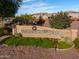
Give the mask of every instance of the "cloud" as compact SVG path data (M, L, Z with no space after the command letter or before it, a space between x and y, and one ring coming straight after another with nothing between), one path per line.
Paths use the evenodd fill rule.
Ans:
M21 9L30 9L30 7L25 5L24 5L19 8Z
M23 0L23 3L32 1L34 0Z
M32 13L30 14L34 13L45 12L50 12L57 8L61 7L61 5L56 5L50 4L43 2L34 2L28 5L29 4L23 4L20 8L18 12L19 14ZM34 0L30 0L32 1Z
M34 13L45 12L57 12L63 10L61 11L74 10L79 11L79 6L78 1L74 1L76 0L70 2L69 0L68 1L64 1L62 0L62 2L60 1L46 0L23 0L23 2L20 8L19 9L17 14L21 15L22 14L29 13L27 14L31 13L30 14ZM74 5L71 4L75 3L74 4ZM56 2L56 3L55 4L55 2Z
M59 7L59 6L47 4L42 2L40 2L36 3L38 2L34 3L30 5L22 5L20 9L29 9L27 10L31 9L29 10L36 9L48 9L52 8Z
M37 2L39 3L34 3L30 5L25 5L25 4L21 6L21 9L26 9L37 8L46 6L46 4L44 3Z
M37 8L46 6L48 4L41 2L37 2L39 3L35 3L30 6L33 7Z

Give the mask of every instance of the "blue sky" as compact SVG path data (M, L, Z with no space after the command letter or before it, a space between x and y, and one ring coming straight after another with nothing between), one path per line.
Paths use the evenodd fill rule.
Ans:
M23 2L21 6L18 11L17 15L26 14L30 14L43 12L43 13L47 12L50 13L57 12L62 10L63 11L79 11L79 0L23 0Z

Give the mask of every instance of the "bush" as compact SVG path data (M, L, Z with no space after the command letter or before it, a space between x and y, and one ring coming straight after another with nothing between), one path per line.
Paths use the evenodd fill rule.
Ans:
M7 28L3 27L4 28L0 28L0 36L7 35L7 34L11 34L12 30L11 28Z
M75 46L75 48L79 49L79 37L77 38L76 38L73 42Z
M69 48L72 46L70 44L64 41L60 41L58 44L58 48L60 49L64 49Z
M11 34L12 30L11 28L6 27L2 28L4 29L4 34Z
M0 36L4 35L4 29L2 28L0 28Z

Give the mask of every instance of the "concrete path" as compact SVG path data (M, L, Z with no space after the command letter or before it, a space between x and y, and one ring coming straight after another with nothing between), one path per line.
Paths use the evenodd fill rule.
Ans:
M4 39L11 37L11 35L6 35L1 37L0 36L0 41L2 41Z

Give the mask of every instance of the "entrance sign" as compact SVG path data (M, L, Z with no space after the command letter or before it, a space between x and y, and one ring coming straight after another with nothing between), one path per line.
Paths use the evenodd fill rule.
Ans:
M36 26L37 30L33 30L33 26L28 26L20 25L16 25L16 32L15 30L14 32L15 28L13 28L13 34L17 33L15 32L22 34L23 37L34 37L47 38L53 38L57 39L68 38L72 40L76 38L77 36L78 30L72 30L74 29L70 30L67 30L55 29L50 28L42 26Z
M32 28L32 30L37 30L37 28L35 24Z

